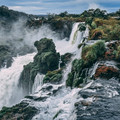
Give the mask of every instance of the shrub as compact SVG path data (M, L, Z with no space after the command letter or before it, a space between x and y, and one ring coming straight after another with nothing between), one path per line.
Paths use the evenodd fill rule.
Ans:
M98 41L98 42L92 45L86 46L83 48L82 53L82 59L84 60L85 64L89 65L94 63L97 59L98 57L102 56L105 52L106 48L105 50L105 45L104 41Z

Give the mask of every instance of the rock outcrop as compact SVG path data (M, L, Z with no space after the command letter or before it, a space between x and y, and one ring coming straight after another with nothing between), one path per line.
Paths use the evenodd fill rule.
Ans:
M34 80L38 72L39 73L45 74L49 71L52 71L58 69L59 60L60 56L59 53L56 52L54 43L53 43L52 39L43 38L43 39L39 40L41 41L36 41L34 44L38 51L38 52L34 58L34 62L27 64L29 65L24 66L24 69L22 73L21 72L20 83L20 87L21 85L23 89L25 89L27 95L30 91L31 93L32 86L34 82Z

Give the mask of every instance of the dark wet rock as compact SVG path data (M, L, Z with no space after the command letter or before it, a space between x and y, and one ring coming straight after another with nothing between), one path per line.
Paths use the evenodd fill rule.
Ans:
M24 97L30 100L36 101L40 101L44 102L48 97L46 96L42 97L44 96L39 97L37 96L26 96Z
M77 119L76 120L108 120L119 120L120 116L120 110L119 112L120 106L120 97L118 92L120 91L120 86L119 82L115 79L105 80L104 81L99 79L95 81L91 84L91 86L86 89L83 89L83 90L79 92L79 95L83 97L84 99L76 103L75 104L76 111L77 117ZM94 101L89 101L89 100L92 96L93 100ZM89 103L91 104L88 104Z
M49 91L54 87L51 85L49 86L48 86L44 88L42 88L43 91L46 92L44 91Z
M57 95L57 91L58 93L62 88L62 86L58 87L57 89L55 89L52 91L53 95Z
M9 47L4 45L0 45L0 68L6 66L6 67L10 67L12 63L12 52Z
M52 71L58 69L59 60L60 56L59 53L56 53L55 46L52 40L52 39L43 38L43 39L39 40L41 41L36 41L34 44L36 47L38 51L39 52L35 55L34 60L31 64L30 62L29 64L24 66L24 69L21 74L20 79L19 85L26 91L26 96L30 91L31 93L32 86L34 82L34 80L38 72L39 73L45 74L49 71ZM58 79L58 82L61 78L61 73L59 76L55 75L52 79L53 81L57 81Z
M20 103L12 107L3 107L1 111L0 112L0 120L31 120L34 115L38 113L37 112L38 110L34 107L28 105L30 104L23 102Z
M120 113L119 108L120 110L119 104L120 103L116 102L120 100L120 98L110 98L112 99L108 99L100 100L96 102L95 102L92 104L88 106L87 107L85 110L79 109L79 114L78 112L76 113L80 115L77 116L77 120L109 120L107 119L112 120L119 120L120 116ZM79 108L81 107L80 105Z
M43 102L49 97L39 97L33 100L37 101L43 101Z

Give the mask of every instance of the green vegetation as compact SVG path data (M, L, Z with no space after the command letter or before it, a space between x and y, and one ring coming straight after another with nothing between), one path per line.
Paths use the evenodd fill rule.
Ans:
M81 58L80 60L76 59L72 62L72 68L71 73L68 74L68 79L66 81L66 86L74 87L78 87L80 83L84 82L83 81L81 73L84 67L84 62Z
M43 83L59 83L61 81L62 77L62 69L58 69L60 70L50 71L48 71L43 80Z
M96 40L101 39L107 41L116 40L120 40L119 31L120 33L120 21L114 18L110 18L106 20L107 19L99 18L95 18L91 23L90 25L89 23L90 30L90 34L89 39L92 40Z
M92 45L85 46L82 51L82 59L84 60L85 64L89 66L89 65L93 64L96 60L104 54L106 50L105 48L105 44L104 41L99 41L94 44Z

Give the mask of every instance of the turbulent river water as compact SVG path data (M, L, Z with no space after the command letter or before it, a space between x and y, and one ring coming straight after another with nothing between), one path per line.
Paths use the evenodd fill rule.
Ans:
M71 90L70 88L66 88L65 81L66 83L67 76L68 74L71 70L71 64L73 60L77 58L80 59L81 57L82 46L79 50L77 46L85 40L86 39L83 39L88 37L89 32L88 27L85 32L80 32L78 28L79 24L82 24L80 23L75 23L71 32L70 38L69 41L63 40L54 40L54 42L56 46L57 51L61 54L63 54L69 52L74 54L71 61L67 66L63 73L63 76L62 83L55 85L57 84L49 84L51 83L43 84L42 81L44 77L45 76L41 74L37 74L32 90L32 94L29 95L33 97L34 98L39 98L39 101L33 100L26 98L24 98L24 91L22 91L22 89L18 88L19 78L21 73L23 69L23 66L33 61L33 56L34 58L35 53L24 55L26 56L19 56L15 58L14 59L12 66L9 68L4 68L0 70L0 109L4 106L12 106L12 105L17 103L22 100L37 108L39 110L38 114L34 116L32 120L53 120L53 119L57 120L106 120L109 118L109 120L118 120L120 116L119 112L115 113L114 111L113 113L112 107L116 108L118 111L119 107L115 104L113 105L111 104L118 100L120 101L120 97L116 97L114 96L119 96L120 90L120 84L117 82L113 82L116 80L112 79L109 81L110 82L101 80L93 81L88 79L88 81L86 85L82 88L75 88ZM88 78L93 76L92 75L94 74L97 67L99 63L95 63L88 73ZM86 102L91 104L93 102L95 102L95 103L92 107L88 109L88 108L77 103L83 103L81 102ZM97 118L102 114L102 112L98 106L101 105L103 110L108 116L106 118L105 114L101 117ZM116 118L114 119L110 119L110 117L112 113L116 114ZM102 62L107 65L108 64L112 64L114 67L114 63L112 61L105 63L104 61L100 61ZM105 103L109 98L113 99L110 99L109 103ZM95 101L97 100L98 98L98 102L96 102ZM91 115L92 116L94 117L91 119ZM96 112L99 111L99 114ZM91 44L93 43L89 43L87 44ZM104 108L107 107L109 108Z

